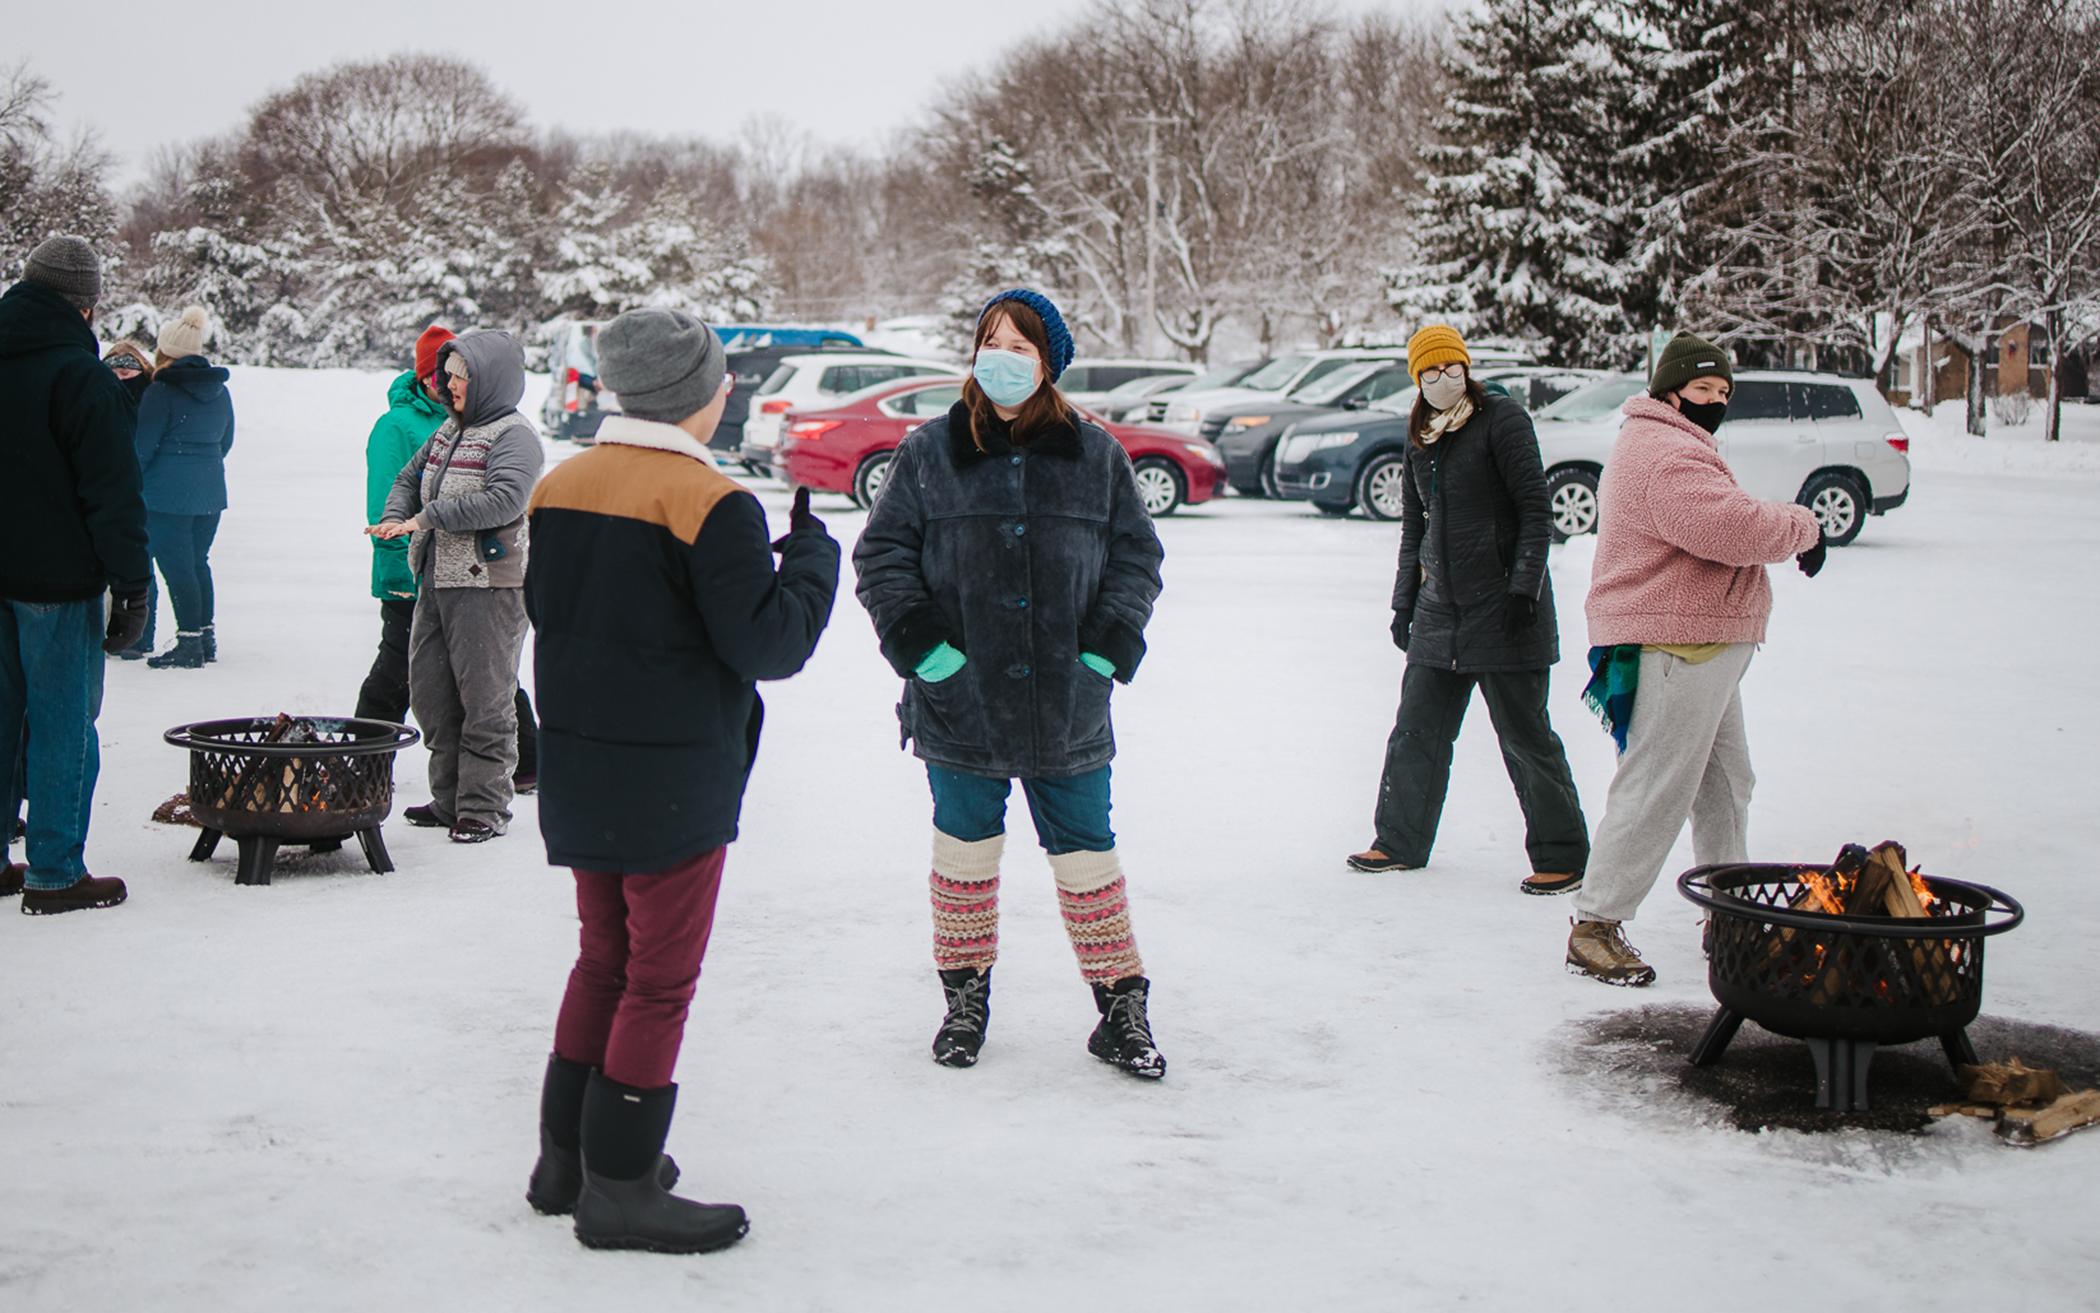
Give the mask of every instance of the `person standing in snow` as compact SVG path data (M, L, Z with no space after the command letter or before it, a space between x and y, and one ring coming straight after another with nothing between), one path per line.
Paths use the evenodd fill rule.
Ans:
M449 329L433 324L415 342L412 371L396 377L388 389L388 410L375 422L366 445L366 514L368 524L383 520L387 500L398 477L447 418L436 360L439 349L456 336ZM379 649L360 689L355 717L400 723L410 710L409 648L417 591L416 577L408 564L409 538L373 536L372 594L380 602L382 625ZM512 781L516 793L531 793L537 784L538 728L530 699L520 684L514 697L517 720L517 759Z
M1526 847L1532 873L1519 885L1528 894L1558 894L1579 886L1590 854L1587 828L1564 750L1547 713L1551 668L1559 658L1557 621L1547 559L1550 536L1550 502L1534 427L1520 402L1490 393L1470 376L1471 356L1461 336L1448 325L1430 325L1410 338L1407 363L1420 390L1412 413L1403 472L1402 532L1391 628L1394 642L1407 656L1400 706L1389 742L1374 815L1375 843L1346 859L1352 868L1370 873L1417 869L1429 862L1449 784L1454 745L1475 686L1482 693L1526 821Z
M124 339L111 345L103 354L103 363L119 379L135 408L141 402L153 376L153 353L134 340ZM156 640L156 618L158 590L149 570L149 584L145 606L146 616L144 629L136 642L115 654L122 660L139 660L150 656Z
M905 438L854 554L859 596L874 622L884 656L906 683L899 713L903 735L925 762L933 800L932 902L935 962L948 1010L932 1044L935 1061L958 1068L974 1066L985 1038L997 941L999 872L1011 780L1019 778L1054 873L1064 923L1101 1017L1087 1044L1092 1055L1138 1077L1159 1078L1167 1068L1148 1025L1149 985L1131 928L1125 879L1110 826L1111 690L1131 680L1145 652L1144 632L1161 589L1162 546L1140 502L1130 458L1112 436L1078 417L1054 386L1073 355L1072 339L1054 303L1037 292L1016 289L994 296L981 310L974 335L972 372L955 407Z
M1565 954L1569 970L1615 985L1644 986L1656 978L1622 930L1652 887L1689 814L1698 864L1747 861L1747 811L1753 783L1739 686L1756 647L1765 637L1772 596L1764 564L1794 559L1811 578L1822 568L1825 550L1817 520L1806 506L1753 499L1740 488L1714 442L1732 393L1732 363L1726 351L1692 334L1680 334L1660 353L1647 395L1625 403L1626 419L1601 482L1598 539L1587 606L1593 675L1584 697L1603 716L1621 751Z
M663 1150L676 1103L675 1066L764 717L755 681L786 679L807 663L832 612L840 550L797 492L787 535L773 544L758 500L719 470L708 448L733 384L720 338L697 318L671 309L642 309L620 315L600 332L598 368L625 412L607 418L592 449L559 465L533 494L530 515L536 549L526 584L544 723L541 825L550 863L573 868L581 933L542 1085L540 1152L526 1199L540 1213L573 1214L576 1237L590 1247L697 1253L733 1244L749 1227L741 1207L695 1203L670 1194L678 1169Z
M228 371L211 365L203 352L210 325L206 309L192 305L159 331L153 380L139 403L135 448L142 474L152 556L169 590L178 628L176 646L146 662L152 668L199 668L216 659L215 598L209 555L228 499L224 463L235 437L234 407L227 389Z
M478 330L440 345L435 368L444 381L448 417L394 481L381 521L367 530L378 538L412 535L407 559L418 586L410 638L411 704L430 750L432 802L403 811L412 825L447 828L453 841L478 844L507 831L517 763L517 678L526 624L522 592L529 548L524 510L545 461L538 434L516 407L524 392L524 355L515 340L503 332Z
M0 835L11 835L29 802L26 866L0 860L0 896L21 896L23 913L42 914L115 906L128 896L122 879L88 875L83 855L100 761L96 724L104 692L105 656L130 647L144 627L150 563L139 467L131 444L137 415L121 383L99 360L91 322L101 291L101 262L85 239L61 234L32 250L21 279L0 296L0 404L8 418L0 437Z

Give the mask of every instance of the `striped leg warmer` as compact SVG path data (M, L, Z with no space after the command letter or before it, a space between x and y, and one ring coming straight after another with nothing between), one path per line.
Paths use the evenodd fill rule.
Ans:
M1115 850L1103 853L1083 852L1051 855L1050 860L1055 878L1062 915L1084 979L1090 983L1108 984L1143 973L1143 965L1135 943L1126 894L1126 884Z
M930 886L934 928L934 954L937 970L970 969L984 971L993 965L997 956L999 864L1006 836L968 843L935 829Z

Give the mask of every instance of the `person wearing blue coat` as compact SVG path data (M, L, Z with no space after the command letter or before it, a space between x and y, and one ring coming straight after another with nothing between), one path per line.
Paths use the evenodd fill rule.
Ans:
M223 461L235 438L234 408L227 389L228 371L211 365L202 352L209 325L204 308L191 305L161 331L157 339L158 367L140 402L135 444L143 479L150 551L171 596L178 629L176 646L146 663L153 668L198 668L215 659L214 592L208 555L228 500Z

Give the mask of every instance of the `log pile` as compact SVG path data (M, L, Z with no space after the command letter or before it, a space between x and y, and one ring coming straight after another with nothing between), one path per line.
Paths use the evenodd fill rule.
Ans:
M2010 1144L2027 1147L2055 1140L2085 1127L2100 1124L2100 1090L2069 1091L2055 1070L2026 1067L2016 1056L2007 1062L1958 1067L1957 1074L1964 1100L1931 1108L1933 1116L1962 1115L1995 1120L1997 1133Z

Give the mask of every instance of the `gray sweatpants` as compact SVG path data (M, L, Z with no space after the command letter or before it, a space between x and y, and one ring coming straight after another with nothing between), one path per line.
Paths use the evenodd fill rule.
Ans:
M1643 652L1626 748L1620 758L1575 906L1580 920L1629 921L1653 886L1690 813L1695 859L1698 864L1747 861L1747 814L1754 780L1749 756L1739 685L1754 652L1754 644L1735 644L1706 662L1694 664L1664 652Z
M517 758L515 695L526 620L522 588L435 588L425 587L418 596L411 630L409 672L411 705L431 753L429 776L435 812L448 825L462 817L485 821L502 834L508 826Z

